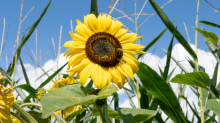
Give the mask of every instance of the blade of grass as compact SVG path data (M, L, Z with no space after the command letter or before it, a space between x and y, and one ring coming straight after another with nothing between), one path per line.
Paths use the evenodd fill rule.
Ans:
M54 71L54 75L53 73L50 77L47 77L49 78L45 80L37 89L41 88L45 86L47 84L60 72L68 63L68 62L65 64L55 72Z
M98 13L97 0L91 0L91 3L90 14L94 14L97 18L99 14Z
M127 97L129 102L132 107L132 108L136 108L135 104L134 103L128 93L127 90L124 89L124 91Z
M158 36L145 47L142 51L147 52L147 50L153 46L153 44L154 44L161 38L159 37L163 37L161 36L166 32L168 28L167 28L161 32ZM138 59L144 54L140 54L137 56L137 60ZM176 18L173 22L174 24L174 22L180 17Z
M30 84L26 71L21 58L19 57L20 62L24 76L27 84L30 85Z
M51 1L50 1L45 9L39 18L34 24L26 36L22 39L17 48L17 50L15 56L13 58L12 62L11 62L7 71L7 73L10 77L11 76L14 70L14 67L17 61L16 62L16 57L18 58L20 57L20 53L22 48L29 38L39 23L44 15L48 9L50 5Z
M186 50L193 58L193 59L197 59L197 56L193 50L185 39L181 34L175 27L173 24L163 11L160 7L155 1L156 0L149 0L150 3L161 19L170 31L175 37L179 42Z
M220 28L220 25L210 22L206 21L198 21L198 23L206 24L207 25L215 27Z

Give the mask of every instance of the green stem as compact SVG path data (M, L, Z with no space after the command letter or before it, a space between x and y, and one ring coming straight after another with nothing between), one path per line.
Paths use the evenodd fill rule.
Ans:
M94 104L94 105L97 109L101 117L103 123L108 123L106 120L104 115L99 106L95 103Z
M12 112L11 113L11 114L21 121L23 123L29 123L27 122L23 119L23 118L16 114Z
M204 123L204 112L202 100L202 91L201 87L199 87L199 91L200 99L199 97L200 102L200 106L201 116L201 123ZM197 8L196 23L196 27L197 29L198 23L198 18L199 8L199 4L200 0L198 0L197 4ZM196 29L195 35L195 52L197 56L197 31ZM198 57L195 61L196 65L196 71L200 71L198 69Z
M31 115L24 110L21 106L16 103L13 105L13 109L14 108L20 112L22 116L26 119L28 123L38 123Z
M42 105L35 103L27 103L20 105L22 107L27 106L31 106L29 105L33 106L36 106L41 108L42 106ZM61 116L54 112L53 114L58 118L64 123L67 123Z
M103 113L105 117L106 120L109 121L108 106L107 103L107 97L105 100L105 104L103 106Z

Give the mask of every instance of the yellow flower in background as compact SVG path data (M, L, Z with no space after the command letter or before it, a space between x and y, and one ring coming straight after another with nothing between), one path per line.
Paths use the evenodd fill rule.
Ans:
M49 90L55 89L59 87L60 87L59 84L60 83L64 85L68 85L73 84L78 82L74 79L71 80L70 78L62 78L61 80L57 80L57 81L52 80L54 83L55 84L48 89L45 90L47 91L51 91Z
M40 100L43 95L44 95L46 91L44 89L40 88L39 90L38 88L37 95L37 99Z
M123 24L119 21L112 20L110 16L103 15L99 15L97 19L93 13L84 17L84 23L82 23L78 20L76 20L77 24L74 35L70 30L70 35L73 41L68 41L63 45L68 48L64 55L69 57L68 68L67 72L70 72L70 77L73 77L77 72L77 78L79 78L82 85L83 85L87 82L88 78L92 78L95 85L98 89L101 89L108 85L109 85L113 82L118 85L119 88L122 88L125 83L125 77L129 76L134 80L133 74L139 70L138 66L139 62L135 57L134 54L144 54L145 52L138 50L145 47L137 44L132 44L138 39L142 37L137 37L137 33L127 33L129 30L122 28Z
M7 123L12 123L12 121L10 117L10 107L17 101L14 99L14 95L10 93L9 92L9 91L13 91L13 89L11 88L5 87L1 85L0 86L0 122Z
M53 79L54 84L55 85L53 85L48 89L45 90L47 91L51 91L49 90L55 89L60 87L59 83L63 84L64 85L68 85L73 84L78 82L74 79L71 80L70 78L63 78L60 80L54 81ZM64 116L65 118L70 114L74 112L76 110L78 110L78 108L83 108L80 106L75 106L67 108L65 110ZM62 112L63 111L59 110L55 112L57 113L57 114L61 116L62 116ZM52 116L53 117L55 117L54 113Z
M1 72L0 73L0 83L1 85L4 81L5 79L6 81L6 77L3 76Z
M12 123L21 123L21 122L18 118L14 117L13 116Z

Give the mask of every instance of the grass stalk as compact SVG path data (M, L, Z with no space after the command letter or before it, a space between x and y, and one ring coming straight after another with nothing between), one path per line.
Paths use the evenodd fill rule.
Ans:
M17 42L17 46L18 48L20 34L20 31L22 20L21 21L23 7L23 0L22 0L21 7L20 15L20 19L19 26L18 33L16 41ZM14 65L15 63L14 68L13 77L11 86L13 87L14 86L15 72L17 61L18 57L17 59L17 53L16 51L15 57L15 61Z
M201 118L201 123L204 123L204 112L202 100L202 91L201 87L199 87L199 91L200 97L199 98L200 104ZM196 29L198 25L198 18L199 8L199 4L200 0L198 0L197 4L197 8L196 23ZM195 32L195 52L197 56L197 29ZM196 67L196 71L200 71L198 69L198 59L199 58L195 59Z

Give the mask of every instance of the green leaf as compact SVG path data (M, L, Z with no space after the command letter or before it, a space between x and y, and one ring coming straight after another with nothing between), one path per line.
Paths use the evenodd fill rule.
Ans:
M163 11L160 7L155 1L156 0L149 0L150 3L161 19L170 31L175 37L179 42L186 50L193 58L193 59L197 59L197 56L191 47L185 39L181 34L175 27L173 24Z
M170 43L167 54L166 66L165 67L163 75L164 80L167 80L168 73L170 65L170 61L171 57L172 47L173 43L174 35L173 36Z
M108 106L108 110L109 118L112 118L120 120L122 119L118 112L116 111L115 111L109 107ZM92 111L92 113L93 111L92 116L100 116L100 115L96 108L93 108Z
M219 90L214 87L216 86L212 85L210 87L211 92L212 91L216 98L219 98Z
M207 101L207 108L211 110L218 116L220 116L220 102L214 99L211 99Z
M208 90L201 88L202 92L202 102L204 108L206 105L206 101L208 97Z
M143 63L140 63L139 67L139 71L137 73L138 76L143 84L143 85L147 90L150 93L156 98L158 103L165 114L169 117L175 122L182 123L182 122L186 122L186 120L183 116L182 108L181 108L179 103L173 91L163 78L162 78L152 69L147 65Z
M47 84L60 72L68 63L68 62L65 64L55 72L54 71L54 75L53 73L50 77L47 77L49 78L45 80L37 89L41 88L45 86Z
M47 75L49 78L49 75L47 73L53 69L54 67L50 69L47 71L46 71L39 65L37 66L41 68L41 69L44 73L35 80L37 81L38 80L45 75Z
M179 61L177 61L172 55L171 57L173 60L180 68L181 69L186 73L188 73L188 72L185 67L180 64ZM166 54L167 52L167 51L163 49Z
M124 91L127 97L129 102L132 107L132 108L136 108L135 104L134 103L128 93L127 90L124 89Z
M196 30L206 38L214 44L217 45L220 39L214 32L211 32L197 28L193 28Z
M19 58L21 65L24 76L27 84L30 85L30 84L26 71L21 58L19 56Z
M28 92L31 96L32 97L36 97L36 95L37 91L32 87L28 84L23 84L21 85L15 86L15 88L19 88L23 89Z
M42 105L43 109L42 113L42 117L45 118L51 115L54 111L61 110L62 110L68 107L85 104L90 104L95 103L96 100L105 98L111 95L115 92L119 90L118 89L115 85L110 85L102 89L98 94L99 95L91 95L87 96L81 88L82 88L80 84L74 84L72 85L66 85L66 86L55 89L52 90L45 94L40 101L40 102Z
M84 112L86 110L84 109L80 109L74 112L67 116L69 117L65 118L66 121L69 122L76 116L79 114Z
M209 77L207 73L203 72L191 72L193 73L180 74L176 75L171 81L171 82L176 83L178 83L190 85L201 87L208 90L206 86L208 85L209 81Z
M212 123L212 122L215 117L215 115L213 115L213 116L209 118L209 119L204 122L206 123Z
M166 31L168 28L167 28L163 30L157 37L153 39L154 40L150 42L142 51L147 52L149 48L150 49L153 45L154 44L161 38L159 37L163 37L162 36ZM140 54L137 56L137 60L138 59L144 54ZM173 22L173 23L179 18L180 17L176 18Z
M181 95L179 97L183 98L189 106L191 110L192 110L194 114L197 118L200 123L201 121L201 119L197 111L196 112L196 108L194 109L188 101L187 98Z
M91 3L90 14L94 14L97 18L99 14L98 14L97 1L98 0L91 0Z
M136 96L137 95L138 95L137 89L136 85L135 85L133 80L129 77L128 78L128 83L132 89Z
M86 89L92 88L93 82L92 78L86 87Z
M169 82L172 75L176 67L170 72L170 73L167 78L166 80L167 84Z
M140 97L140 101L141 109L148 109L149 107L149 102L147 92L146 90L142 85L139 89L141 96Z
M220 25L210 22L206 21L198 21L198 23L202 23L207 25L215 27L220 28Z
M42 113L35 111L29 111L28 113L37 121L39 122L37 123L50 123L50 119L52 119L50 117L45 119L42 119L41 117Z
M196 64L194 63L195 62L190 59L190 58L186 58L189 63L194 70L194 72L198 71L196 69ZM205 72L205 68L199 65L198 64L199 70L200 71Z
M124 123L133 123L145 121L156 115L157 111L150 110L144 109L139 109L123 108L119 108L117 109L119 113L119 114L122 118Z
M216 86L217 81L218 67L218 63L217 61L215 68L212 78L213 82L213 85Z
M37 21L36 20L32 27L29 31L27 35L23 38L22 39L17 48L17 50L14 57L13 58L13 59L9 66L10 66L7 71L7 73L10 77L12 74L14 69L15 63L16 61L15 60L16 56L18 58L20 57L20 53L22 48L29 38L39 23L48 9L51 3L51 1L50 1L47 6L42 13Z

